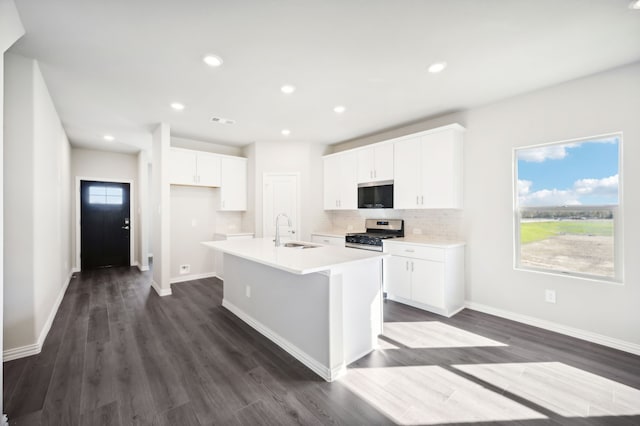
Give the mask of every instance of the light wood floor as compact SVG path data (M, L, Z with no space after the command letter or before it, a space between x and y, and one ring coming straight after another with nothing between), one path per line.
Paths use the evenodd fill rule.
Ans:
M385 302L385 332L380 338L381 348L350 366L347 374L334 383L325 383L286 353L221 307L222 285L216 278L172 285L174 295L160 299L150 287L150 275L129 267L79 273L70 285L40 355L4 363L4 403L11 425L272 425L484 424L532 425L547 424L640 425L640 357L469 310L448 319L391 302Z

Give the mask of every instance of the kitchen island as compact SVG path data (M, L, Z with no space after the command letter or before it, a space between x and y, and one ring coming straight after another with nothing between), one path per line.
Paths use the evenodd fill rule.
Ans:
M382 332L382 259L387 255L377 252L306 243L304 247L275 247L272 239L252 239L203 242L205 246L224 253L223 306L290 354L327 381L332 381L346 371L346 366L375 349L378 335Z

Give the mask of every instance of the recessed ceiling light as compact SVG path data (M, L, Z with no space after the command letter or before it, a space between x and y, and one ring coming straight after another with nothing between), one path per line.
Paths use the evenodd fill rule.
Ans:
M184 104L176 102L172 103L171 102L171 106L174 110L181 111L185 109L185 108Z
M334 112L341 114L345 112L346 111L346 107L341 105L337 105L339 106L334 107Z
M291 85L284 85L281 87L281 91L286 94L291 94L296 90L295 86Z
M286 136L290 135L291 131L288 129L284 129L281 131L282 135Z
M107 134L103 136L103 139L107 141L113 141L115 140L114 136Z
M446 68L447 65L446 62L436 62L438 63L433 63L433 64L429 66L428 71L431 73L438 73L442 71Z
M640 0L634 0L629 4L629 8L631 9L640 10Z
M203 61L208 65L212 67L218 67L222 65L223 64L223 60L218 56L214 55L208 55L204 56Z

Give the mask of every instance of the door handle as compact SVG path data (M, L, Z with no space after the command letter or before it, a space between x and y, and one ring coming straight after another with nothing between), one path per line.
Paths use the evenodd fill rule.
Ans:
M128 230L130 229L129 226L125 225L126 226L122 226L121 229Z

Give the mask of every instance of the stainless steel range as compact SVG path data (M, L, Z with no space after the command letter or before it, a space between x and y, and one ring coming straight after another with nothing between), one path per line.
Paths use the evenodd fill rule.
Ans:
M378 251L383 251L383 240L389 238L404 237L404 221L401 219L366 219L366 233L351 233L346 235L345 240L345 246L355 248Z

